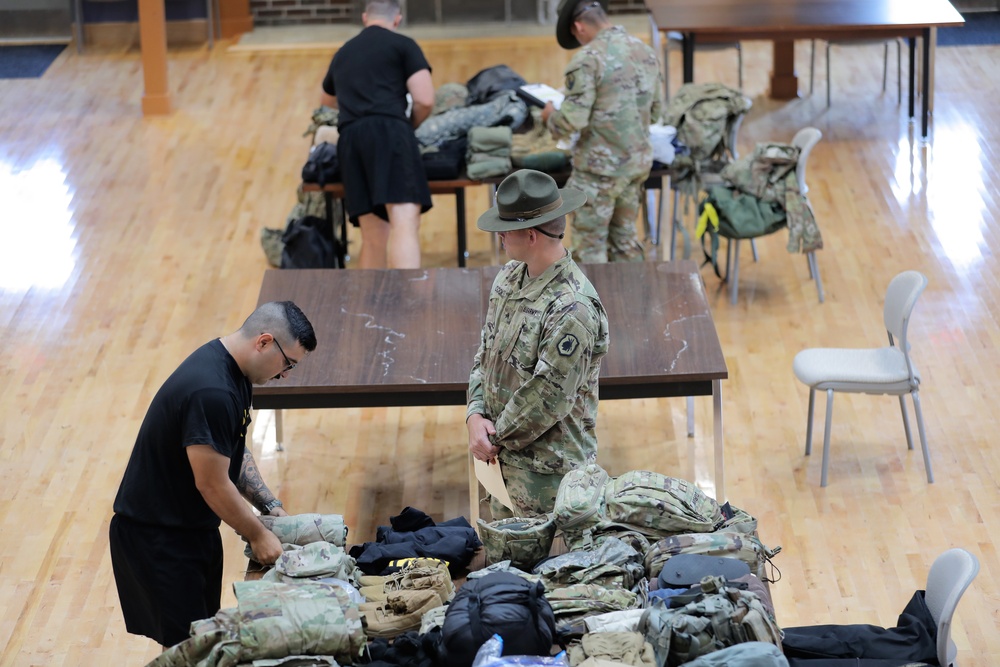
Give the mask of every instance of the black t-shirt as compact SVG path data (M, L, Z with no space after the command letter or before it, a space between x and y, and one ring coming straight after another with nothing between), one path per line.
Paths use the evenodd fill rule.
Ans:
M339 126L343 127L352 121L371 115L382 115L406 120L406 81L415 73L424 69L431 69L421 49L413 39L379 26L369 26L342 46L334 56L322 85L327 94L336 96L339 110Z
M190 445L209 445L218 452L230 458L229 477L235 484L241 471L252 400L252 385L218 338L198 348L167 379L153 398L140 429L114 503L114 511L141 523L182 528L218 528L221 520L209 507L196 487L186 448Z

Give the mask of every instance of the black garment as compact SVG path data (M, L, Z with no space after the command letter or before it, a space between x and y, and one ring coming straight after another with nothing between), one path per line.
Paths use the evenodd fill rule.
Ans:
M418 71L431 69L419 46L412 39L380 26L369 26L342 46L333 58L323 84L324 92L337 97L339 130L338 154L344 186L348 218L357 227L360 216L372 213L388 222L386 203L417 203L425 213L433 205L417 143L410 120L406 116L407 80Z
M937 628L924 599L924 591L917 591L898 618L896 627L888 629L866 624L805 626L785 628L782 643L783 652L789 659L796 658L804 660L795 664L805 667L826 665L828 659L864 659L896 661L899 665L920 662L938 665L936 650ZM848 662L843 664L862 664L866 663ZM811 662L821 659L825 662Z
M199 347L170 375L153 398L145 416L115 500L110 539L112 563L128 632L145 635L167 646L187 638L191 621L209 617L219 611L222 575L222 548L218 528L221 522L197 490L186 450L189 445L208 445L230 459L229 476L235 485L242 467L252 399L252 385L219 339Z
M245 438L251 417L252 385L219 339L197 348L166 380L154 397L146 413L114 503L114 511L141 523L182 528L218 528L221 520L209 507L197 489L186 451L188 445L208 445L221 454L230 458L229 477L235 484L240 473L245 447Z
M341 174L345 190L347 214L351 223L357 226L361 215L373 213L383 220L388 221L386 204L401 203L417 203L424 213L432 207L432 200L418 144L409 122L381 116L373 116L355 122L341 131L338 143L338 155L341 165Z
M147 636L164 646L171 646L189 638L191 621L212 617L220 609L223 571L223 546L218 528L192 530L143 525L117 514L110 520L109 539L114 574L127 631L134 634Z
M376 541L353 546L348 553L356 559L357 568L367 574L378 575L386 572L390 561L421 556L436 558L447 561L451 575L456 576L466 569L477 551L482 545L475 531L464 517L458 517L435 525L432 519L420 510L408 507L399 515L390 520L392 524L402 526L404 530L395 530L387 526L377 527ZM404 529L416 526L424 526L413 530Z
M405 114L406 108L407 80L418 71L431 69L421 49L413 39L379 26L369 26L342 46L334 56L322 85L325 92L336 97L339 110L338 124L341 129L358 119L374 115L390 116L408 122Z

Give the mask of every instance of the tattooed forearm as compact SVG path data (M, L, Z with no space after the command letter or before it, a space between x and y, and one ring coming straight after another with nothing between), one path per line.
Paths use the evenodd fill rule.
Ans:
M262 479L251 450L247 447L244 454L242 466L237 485L238 491L260 511L264 512L264 506L275 498Z

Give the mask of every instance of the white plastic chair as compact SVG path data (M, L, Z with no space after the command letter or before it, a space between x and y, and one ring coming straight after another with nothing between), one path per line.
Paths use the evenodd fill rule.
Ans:
M886 347L862 349L814 348L801 351L794 357L793 370L796 377L810 388L805 455L811 455L813 418L816 390L827 391L827 401L821 481L821 486L826 487L827 483L833 399L834 391L898 396L902 415L908 448L912 451L913 445L904 395L911 394L914 405L928 483L934 481L919 397L920 376L911 360L908 333L911 313L918 298L928 283L926 277L917 271L905 271L893 278L887 289L884 306L883 319L890 343Z
M936 558L928 574L925 597L925 601L937 627L937 660L942 667L957 667L955 660L957 653L957 648L950 635L953 615L963 594L979 572L979 562L973 554L962 548L952 548Z
M791 144L799 148L800 152L796 166L796 174L800 193L805 196L808 191L808 186L805 177L808 158L812 150L822 137L822 132L813 126L799 130L793 138ZM727 240L727 270L726 275L730 285L730 299L733 306L738 302L739 255L740 239ZM820 304L824 302L824 293L818 267L815 251L808 251L806 255L810 278L815 280ZM754 261L758 259L756 249L752 244L753 249Z

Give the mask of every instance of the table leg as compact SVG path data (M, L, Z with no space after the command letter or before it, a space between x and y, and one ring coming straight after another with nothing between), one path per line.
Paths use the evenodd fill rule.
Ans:
M283 411L279 409L280 410L275 410L275 423L276 445L276 451L284 451L283 444Z
M468 455L469 492L470 498L470 512L469 521L471 526L476 527L479 517L479 483L475 473L475 469L473 456L470 450Z
M460 187L455 190L457 221L458 259L458 266L462 268L466 268L466 260L468 256L467 247L467 242L465 192L464 187Z
M781 100L794 99L798 97L798 83L795 70L794 41L788 40L775 40L773 44L773 68L770 81L772 98Z
M683 60L683 83L689 83L693 82L694 53L695 45L695 37L694 33L684 33L682 42Z
M916 37L908 37L909 55L909 89L908 118L915 118L915 95L916 73L915 69L916 61L915 55Z
M921 125L921 138L926 139L928 134L929 104L931 95L930 88L930 60L931 50L930 37L931 29L926 27L923 31L922 68L922 97L921 104L922 108Z
M713 380L713 423L715 471L716 500L721 504L726 501L724 472L724 449L722 403L721 380Z

